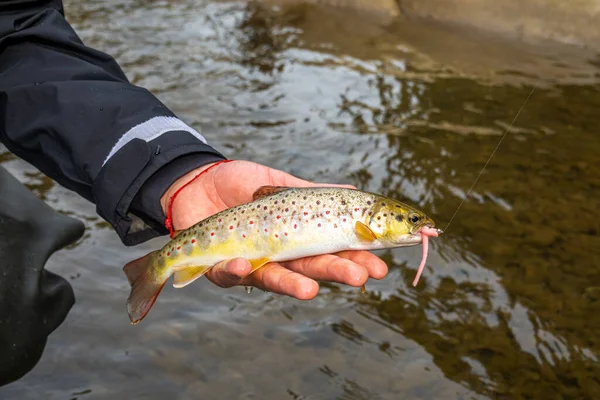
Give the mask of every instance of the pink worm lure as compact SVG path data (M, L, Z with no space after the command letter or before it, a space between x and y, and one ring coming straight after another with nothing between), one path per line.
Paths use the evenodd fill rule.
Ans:
M420 232L422 239L422 259L418 269L417 273L413 282L413 286L417 286L418 283L425 266L427 258L428 252L428 239L431 235L431 237L438 237L442 230L428 227L423 227Z

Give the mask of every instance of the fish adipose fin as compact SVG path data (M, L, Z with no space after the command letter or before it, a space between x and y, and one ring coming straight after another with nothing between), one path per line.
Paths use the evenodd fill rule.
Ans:
M190 284L205 274L209 270L214 266L187 266L175 272L174 277L173 287L178 288L182 288Z
M367 242L372 242L376 240L377 238L375 234L368 226L363 223L359 221L358 220L355 224L355 228L356 234L360 240Z
M290 189L290 187L282 186L260 186L253 194L253 201L255 201L261 198L269 196L279 192L284 191Z
M127 300L127 311L132 324L136 324L142 320L150 310L169 277L170 276L162 276L158 275L152 265L154 260L155 255L159 251L155 251L128 263L124 266L123 270L126 275L131 287L130 295Z

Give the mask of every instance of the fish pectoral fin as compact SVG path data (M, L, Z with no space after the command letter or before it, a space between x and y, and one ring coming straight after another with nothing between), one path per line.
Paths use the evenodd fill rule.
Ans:
M372 242L376 240L377 238L375 234L368 226L363 223L359 221L358 220L355 224L355 230L356 234L360 240L368 242Z
M270 261L270 259L265 257L263 258L262 258L251 260L248 261L250 262L252 267L251 272L252 273L266 264Z
M269 196L282 191L290 189L292 187L280 186L260 186L253 194L253 201L255 201L261 198Z
M205 274L209 270L213 267L211 266L188 266L179 270L174 273L174 278L173 287L178 288L182 288L190 284Z

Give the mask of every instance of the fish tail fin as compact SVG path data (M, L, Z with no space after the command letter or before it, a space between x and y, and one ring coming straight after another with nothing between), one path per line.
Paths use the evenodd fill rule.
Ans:
M144 318L151 308L169 277L169 275L159 274L154 265L155 254L159 251L154 251L142 257L132 261L126 264L123 269L131 287L130 295L127 300L127 311L132 324L136 324Z

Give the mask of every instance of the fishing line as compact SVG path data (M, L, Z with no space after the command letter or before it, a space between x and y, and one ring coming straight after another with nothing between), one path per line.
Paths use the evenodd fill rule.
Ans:
M522 111L534 92L540 79L539 77L529 94L521 106L508 128L506 128L504 133L501 137L498 143L488 159L479 173L471 186L462 200L443 231L446 232L466 200L469 196L481 176L494 156L498 149Z

